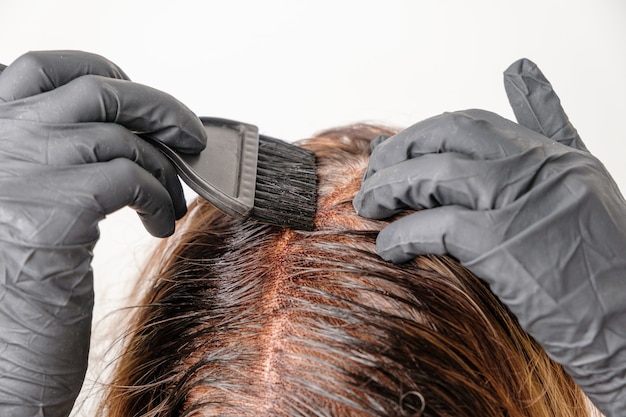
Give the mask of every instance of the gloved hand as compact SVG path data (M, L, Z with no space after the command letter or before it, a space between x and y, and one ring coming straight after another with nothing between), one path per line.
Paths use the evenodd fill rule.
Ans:
M181 151L198 152L205 146L206 137L200 120L183 105L165 93L131 82L119 68L102 57L81 52L40 52L23 55L0 74L0 266L0 416L67 416L81 387L87 365L93 298L91 262L93 249L98 237L98 222L108 214L128 204L137 211L148 231L157 237L172 234L175 220L187 211L182 190L173 168L166 158L136 134L147 133Z
M353 202L358 214L373 218L385 218L408 208L423 209L391 223L377 237L377 250L383 258L398 263L420 254L450 254L478 276L487 281L493 291L516 315L524 329L542 345L553 359L562 364L597 406L608 416L626 416L626 204L613 180L602 164L587 151L564 112L550 84L532 62L521 59L504 72L507 91L520 126L486 110L471 110L444 114L418 123L375 147L360 191Z

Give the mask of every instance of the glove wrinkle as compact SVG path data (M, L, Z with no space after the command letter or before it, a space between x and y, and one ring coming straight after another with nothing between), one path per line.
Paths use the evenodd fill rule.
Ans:
M574 127L570 122L561 105L560 99L554 91L551 84L535 64L527 59L522 59L512 64L504 73L504 85L510 104L519 123L545 136L565 145L581 150L588 150Z
M128 76L117 66L99 55L77 51L32 51L23 55L8 67L0 83L0 100L5 102L18 100L25 97L34 96L52 90L66 84L71 81L84 75L92 74L105 76L111 78L123 79L128 80Z
M358 214L382 219L405 209L424 209L396 219L378 234L377 250L382 257L393 262L403 262L422 254L446 254L455 258L488 283L491 289L515 314L523 328L543 346L550 357L563 366L606 417L623 417L626 412L626 202L603 165L589 153L565 113L549 82L532 61L522 60L511 65L504 73L505 88L519 125L487 111L473 109L440 115L418 123L377 145L374 150L361 188L353 203Z
M161 237L172 233L175 219L187 211L182 189L172 165L161 153L132 132L149 132L175 149L196 152L206 145L206 134L199 119L184 105L165 93L131 82L115 65L96 55L65 51L26 54L1 73L0 81L0 170L0 416L15 417L31 416L62 417L69 415L81 387L87 367L94 297L91 264L93 249L99 237L98 222L109 213L128 205L136 210L150 233Z

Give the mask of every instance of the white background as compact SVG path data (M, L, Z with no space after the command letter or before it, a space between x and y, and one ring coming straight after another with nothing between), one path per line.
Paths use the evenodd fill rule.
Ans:
M304 1L98 1L0 1L0 62L8 64L27 50L58 49L80 49L102 54L121 66L133 80L171 93L200 115L219 116L256 124L265 133L291 141L307 137L324 128L360 121L406 126L443 111L479 107L513 118L502 85L502 71L515 60L524 56L535 61L553 84L567 112L591 151L607 166L622 190L626 191L626 45L626 0L584 0L468 1L464 0L402 1L326 0ZM130 210L125 208L101 223L102 236L94 261L97 301L96 321L117 306L153 242ZM75 415L90 415L86 406Z

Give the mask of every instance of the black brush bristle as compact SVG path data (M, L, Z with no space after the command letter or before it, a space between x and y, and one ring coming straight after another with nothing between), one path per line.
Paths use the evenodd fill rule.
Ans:
M277 139L265 136L259 136L259 146L255 198L252 217L258 221L300 230L313 230L317 203L317 179L315 153Z

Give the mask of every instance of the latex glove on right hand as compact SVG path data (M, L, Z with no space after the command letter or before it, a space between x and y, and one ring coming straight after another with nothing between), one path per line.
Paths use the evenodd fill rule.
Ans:
M128 204L138 212L147 230L155 236L167 236L174 231L174 221L186 212L184 196L174 168L162 154L138 136L137 132L145 133L183 152L200 152L206 144L205 132L199 119L181 103L165 93L131 82L119 68L102 57L82 52L29 52L0 73L0 266L0 417L58 417L68 415L82 384L87 364L93 302L92 251L99 236L97 223L110 213Z
M521 126L487 111L473 110L445 114L423 121L384 141L374 148L362 187L353 202L359 215L372 218L386 218L408 208L423 209L393 222L380 233L377 239L377 250L383 258L397 263L428 253L452 255L475 274L488 282L492 290L514 313L525 330L541 344L552 358L564 366L599 409L608 416L626 417L626 202L605 167L588 152L567 118L550 84L532 62L523 60L512 65L505 74L508 95Z

